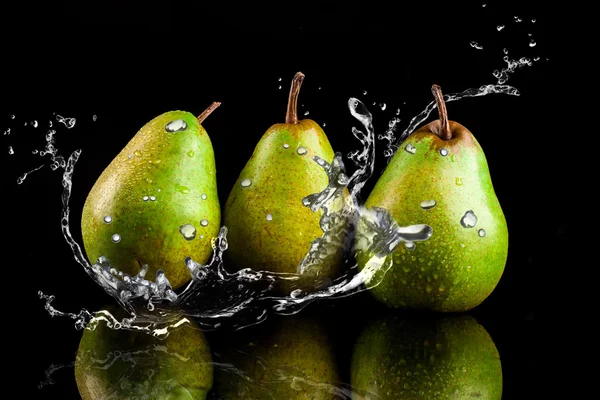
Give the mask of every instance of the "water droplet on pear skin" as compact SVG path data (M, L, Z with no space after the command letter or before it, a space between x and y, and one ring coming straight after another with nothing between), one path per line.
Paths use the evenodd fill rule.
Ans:
M449 152L448 151L446 148L442 148L441 150L440 148L440 154L445 157L446 156L447 156Z
M150 196L150 200L152 201L156 201L156 197L154 196Z
M434 200L425 200L420 203L421 208L425 209L423 210L428 210L433 208L436 206L437 202Z
M144 201L148 201L149 200L149 196L143 196L142 200Z
M251 180L246 178L240 182L241 187L243 188L247 188L251 186L252 185L252 181Z
M182 119L178 119L168 123L165 127L165 131L172 133L180 131L184 131L187 127L187 123Z
M410 144L407 144L404 149L405 149L405 151L411 154L415 154L416 152L416 147Z
M185 239L189 241L194 239L196 235L196 228L191 224L185 224L180 226L179 230L182 235Z
M485 237L486 235L486 231L483 229L479 229L478 231L478 235L481 237Z
M200 221L200 225L204 227L208 226L209 222L207 219L203 219Z
M271 221L273 218L274 217L270 214L268 214L267 213L266 218L267 221Z
M119 243L121 240L121 236L118 234L113 234L111 238L111 240L115 243Z
M283 148L288 149L289 148L289 144L285 143L283 144Z
M103 219L103 220L106 224L110 224L112 221L112 217L110 216L105 216Z
M297 152L297 154L301 155L305 155L307 153L307 149L306 148L301 146L302 147L298 147Z
M206 200L207 198L206 192L205 194L204 192L201 196L202 200Z
M470 228L474 227L477 223L478 219L472 210L468 210L461 219L460 221L461 225L465 228Z

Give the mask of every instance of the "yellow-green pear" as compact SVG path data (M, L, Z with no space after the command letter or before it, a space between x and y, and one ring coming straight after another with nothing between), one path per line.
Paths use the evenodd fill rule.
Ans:
M324 169L312 158L317 156L329 163L333 161L334 153L327 137L319 125L311 119L297 120L297 99L304 75L299 72L294 77L291 86L285 123L279 123L270 127L257 144L251 157L241 172L230 193L224 208L224 224L228 229L229 248L225 255L227 264L235 269L248 267L257 270L292 273L300 272L307 276L333 277L341 264L342 247L337 248L320 262L311 265L304 271L299 271L299 265L309 251L313 241L324 236L319 224L323 211L314 212L302 202L306 196L323 191L328 185L328 178Z
M378 285L370 284L370 293L378 300L390 307L425 309L446 312L458 312L472 309L485 300L495 288L503 273L508 253L508 234L506 221L493 187L486 158L480 145L471 132L457 122L449 121L440 87L434 84L433 91L441 119L427 124L410 135L402 144L379 179L365 203L366 208L378 207L385 209L401 227L424 223L434 229L431 237L423 242L401 244L391 253L392 264ZM357 247L358 268L362 270L372 256L368 250L368 244ZM369 238L362 233L367 232L364 219L360 219L356 236L358 244Z
M204 263L212 253L211 238L217 236L220 228L220 208L217 190L215 160L211 141L201 123L220 103L214 104L198 117L188 112L180 111L166 112L145 124L102 173L88 195L83 210L81 223L83 240L86 252L91 262L95 262L101 256L106 257L112 266L129 275L135 275L143 265L148 264L149 276L154 277L158 270L163 270L175 290L191 280L191 276L183 260L189 256L199 263Z

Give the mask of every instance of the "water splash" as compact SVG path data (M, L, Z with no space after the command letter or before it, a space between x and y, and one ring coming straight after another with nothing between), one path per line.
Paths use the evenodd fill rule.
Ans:
M69 129L73 128L75 126L76 120L75 118L62 117L61 115L57 115L56 118L56 120L60 123L62 123Z
M43 164L30 171L24 173L20 176L17 179L17 184L22 184L29 174L30 174L40 169L45 165Z

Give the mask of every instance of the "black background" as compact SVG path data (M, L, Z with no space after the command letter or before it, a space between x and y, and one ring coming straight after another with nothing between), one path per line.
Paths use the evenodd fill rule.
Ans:
M183 109L198 114L215 100L223 103L203 124L212 140L216 156L219 195L222 203L263 133L274 123L283 122L290 80L297 70L306 74L299 101L301 118L305 111L324 128L334 149L345 154L359 146L350 129L360 124L348 113L347 100L351 95L363 101L373 113L375 130L382 134L397 108L401 108L401 129L431 101L430 85L437 82L447 94L495 82L492 70L504 67L502 48L508 48L510 58L541 57L533 66L517 70L508 82L520 90L522 96L492 95L449 103L449 116L472 130L485 152L496 192L509 226L509 254L505 272L497 288L484 303L471 312L488 330L501 354L504 379L504 398L529 398L532 394L537 348L535 332L540 270L556 267L560 260L547 257L543 249L559 243L566 227L550 223L546 217L560 200L545 201L562 180L558 172L546 166L544 152L557 136L547 117L552 90L548 83L553 62L551 24L543 7L526 6L523 2L486 2L437 5L430 3L391 6L370 2L348 1L332 5L301 3L271 6L250 2L239 5L169 2L72 2L42 6L26 4L3 13L8 22L2 26L3 66L0 129L11 127L11 135L1 136L2 187L4 210L10 228L3 248L8 304L3 319L3 330L10 335L16 354L10 363L28 398L79 398L70 367L54 373L55 383L38 390L48 366L72 363L81 333L67 318L50 318L36 294L38 290L58 296L54 305L62 311L96 310L112 301L77 265L60 231L61 174L48 168L48 158L31 155L31 150L44 148L48 121L60 115L78 119L74 128L57 127L56 145L65 157L76 149L84 150L75 170L71 202L73 235L80 243L79 218L85 197L101 172L144 123L167 110ZM350 345L366 316L380 306L361 295L344 303L338 300L310 307L336 308L338 317L349 317L338 333L340 342ZM385 165L382 141L378 141L377 170L363 191L365 199ZM15 184L18 176L44 163L45 167L31 174L22 185ZM37 129L23 124L35 119L41 124ZM471 48L470 41L480 42L484 50ZM538 45L529 48L529 32ZM498 24L507 25L502 32L495 30ZM15 149L15 155L7 155L9 145ZM384 111L373 103L387 103Z

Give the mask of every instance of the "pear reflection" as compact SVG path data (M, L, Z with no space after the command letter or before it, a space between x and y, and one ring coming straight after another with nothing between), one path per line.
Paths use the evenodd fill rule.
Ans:
M335 393L339 390L338 373L330 341L325 330L319 321L303 315L271 316L264 322L258 325L222 335L214 345L215 379L215 394L221 399L232 400L236 399L255 400L275 399L296 400L325 400L340 399Z
M78 389L83 400L114 399L132 400L161 399L178 400L205 399L213 384L213 368L210 350L203 333L199 330L185 325L172 332L163 341L145 333L110 329L104 322L100 322L94 331L85 330L81 339L75 363L75 376ZM123 317L122 310L109 306L108 311L117 318Z
M358 400L377 399L381 400L394 399L475 399L484 400L501 399L502 391L502 372L499 354L489 334L475 319L469 316L456 316L442 317L428 316L418 319L402 319L393 315L373 321L367 325L358 338L353 351L351 371L351 382L354 392L353 399Z

